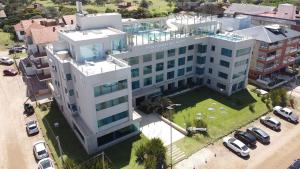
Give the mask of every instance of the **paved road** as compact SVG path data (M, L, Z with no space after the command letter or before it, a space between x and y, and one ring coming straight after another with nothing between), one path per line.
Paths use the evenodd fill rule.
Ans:
M262 125L257 121L247 126L256 126L261 128L266 131L270 135L271 141L270 145L263 145L257 142L257 148L251 150L249 159L243 159L239 157L233 153L223 146L221 140L216 143L194 154L187 159L177 164L175 168L179 169L183 167L186 169L200 168L215 169L215 168L232 169L286 169L295 159L300 158L300 144L299 140L300 136L300 124L296 125L287 122L270 113L270 115L280 120L282 124L282 132L276 132ZM297 110L297 114L300 115L300 114Z
M26 133L25 128L25 122L30 119L34 118L33 116L27 117L23 115L23 103L27 100L26 93L26 87L22 80L22 78L20 75L13 77L4 77L2 74L3 69L8 67L6 66L0 65L0 134L0 169L33 169L37 168L37 164L33 156L32 148L32 144L42 138L41 134L34 136L29 138Z

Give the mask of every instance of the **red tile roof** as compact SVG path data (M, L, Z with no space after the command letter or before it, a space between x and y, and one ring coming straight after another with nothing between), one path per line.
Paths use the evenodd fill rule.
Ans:
M17 23L19 24L15 24L14 27L15 31L23 31L24 30L21 24L22 23Z
M74 15L66 15L62 17L63 20L66 25L71 25L72 19L73 21L73 25L77 24L76 23L76 16Z
M53 27L45 27L41 29L31 29L31 31L32 39L35 44L39 44L50 43L54 42L58 40L58 33L57 33L60 28L59 26L55 26Z

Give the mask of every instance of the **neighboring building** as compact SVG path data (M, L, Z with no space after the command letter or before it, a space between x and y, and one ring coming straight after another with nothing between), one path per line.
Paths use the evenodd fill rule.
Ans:
M227 32L231 32L237 30L239 30L251 27L251 16L243 15L238 15L234 17L222 17L217 19L221 24L221 30Z
M65 16L60 19L45 19L45 18L29 20L23 20L19 23L14 26L17 35L19 39L24 41L27 48L28 58L22 60L24 70L28 78L27 80L27 84L29 88L30 93L36 97L50 93L47 83L51 80L50 70L46 53L45 48L47 44L54 42L58 39L57 31L68 24L74 25L75 16Z
M294 5L290 4L279 4L278 8L269 6L256 5L252 4L246 4L232 3L224 12L224 14L227 15L243 14L252 16L252 24L257 26L264 25L275 24L279 24L287 26L295 30L300 31L300 16L299 12Z
M270 89L275 87L285 82L293 77L293 71L296 58L299 47L300 37L300 32L287 28L277 25L269 25L267 26L259 26L237 31L233 32L235 33L251 37L255 39L256 41L253 51L250 67L249 78L252 79L254 83L264 88ZM291 76L284 76L289 74Z
M247 84L250 58L254 41L247 37L231 34L215 34L221 28L215 17L209 17L181 15L170 17L143 19L138 20L132 19L122 20L121 15L117 13L95 14L89 15L82 12L82 8L79 2L76 17L77 24L76 29L59 30L58 41L47 47L47 53L51 69L52 81L51 89L54 97L64 115L88 153L94 153L123 140L138 133L140 117L133 108L145 99L160 95L167 91L173 92L177 89L196 86L207 86L225 95L230 95L245 88Z

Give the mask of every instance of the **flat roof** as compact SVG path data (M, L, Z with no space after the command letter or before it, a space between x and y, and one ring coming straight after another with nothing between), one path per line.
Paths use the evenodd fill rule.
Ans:
M101 29L86 30L78 31L70 31L62 30L61 33L68 38L74 41L80 41L85 40L96 39L105 38L112 35L116 35L125 34L125 33L119 30L111 28L105 28Z
M121 66L117 64L112 61L108 60L100 60L102 61L92 62L87 62L84 64L79 64L75 63L75 66L83 73L87 76L96 75L94 74L99 74L112 71L118 70L122 68Z

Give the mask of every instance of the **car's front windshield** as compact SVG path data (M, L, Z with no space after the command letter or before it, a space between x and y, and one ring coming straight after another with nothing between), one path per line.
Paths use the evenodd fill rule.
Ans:
M45 162L44 160L42 164L43 168L47 168L52 167L51 162L49 160L45 160Z
M47 154L46 153L46 151L44 150L42 150L36 153L39 155Z
M243 146L242 149L244 151L245 151L249 148L247 146Z

